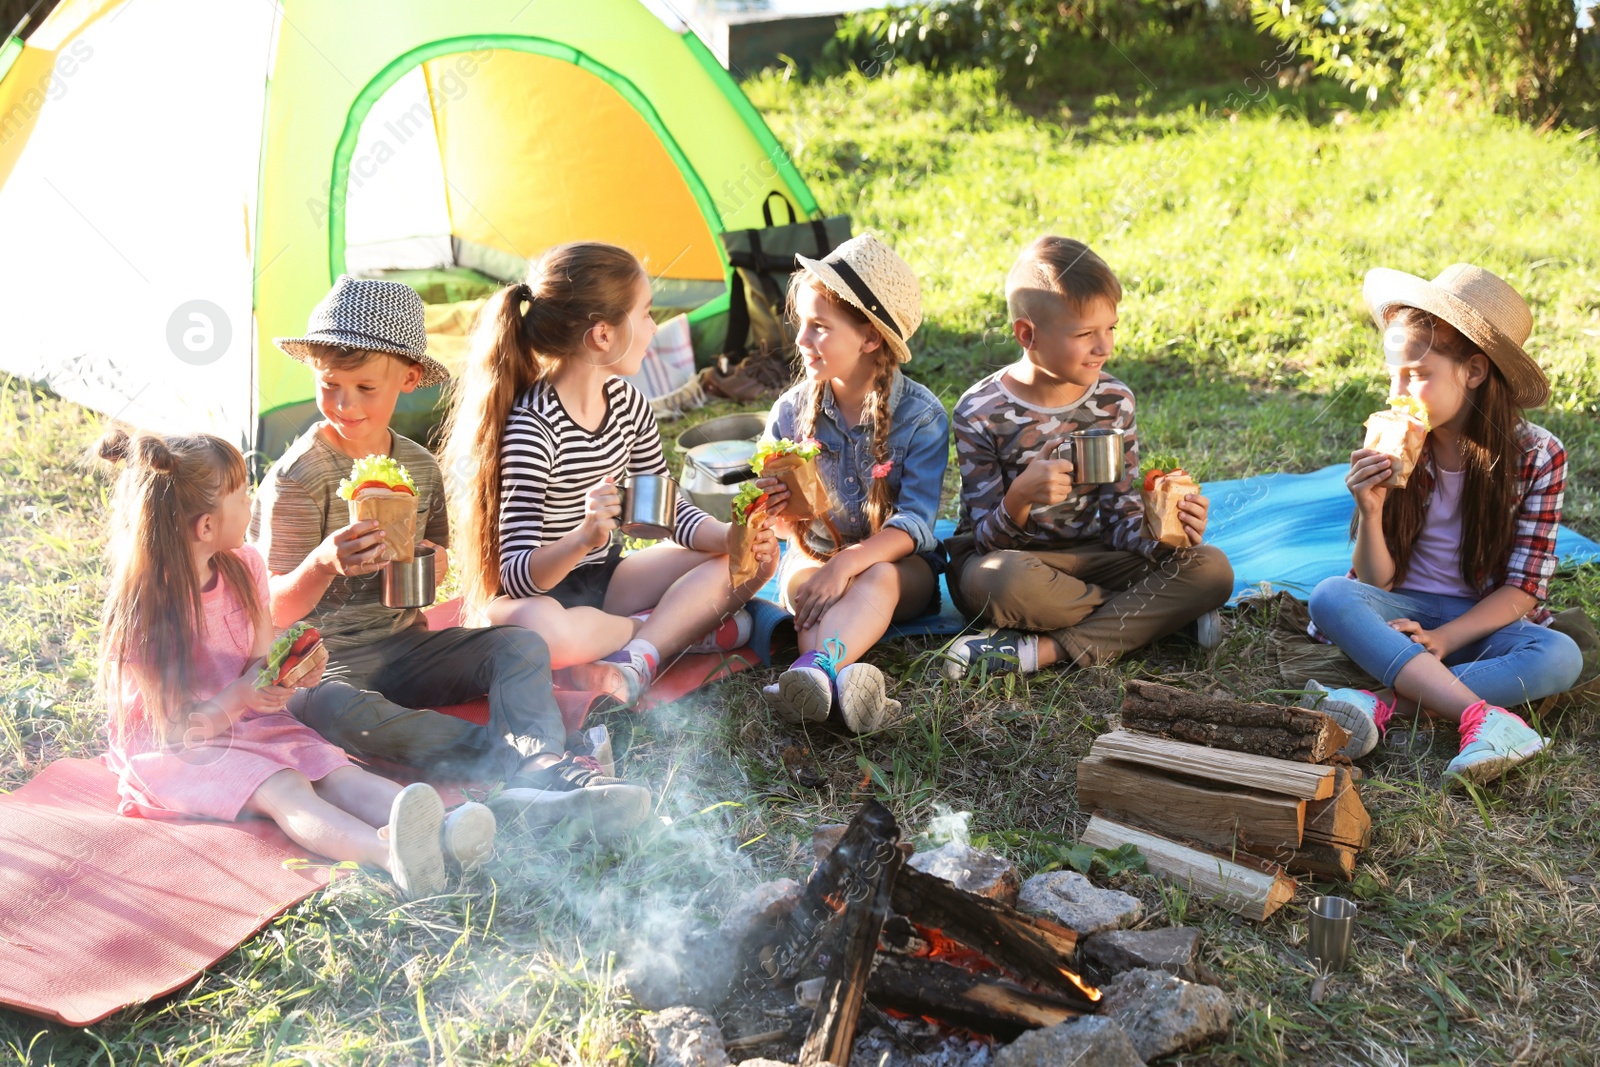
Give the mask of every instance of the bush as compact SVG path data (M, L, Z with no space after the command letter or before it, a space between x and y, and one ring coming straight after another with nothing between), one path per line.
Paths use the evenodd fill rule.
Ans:
M1593 119L1600 94L1596 90L1596 39L1594 25L1579 29L1579 6L1571 0L1373 0L1296 3L1289 0L1252 0L1257 25L1280 39L1294 43L1320 74L1330 74L1375 102L1385 95L1413 104L1434 96L1478 104L1528 121L1581 123Z
M997 69L1006 87L1096 92L1133 86L1154 89L1147 76L1160 76L1191 85L1243 72L1269 51L1268 41L1250 24L1248 0L1023 0L935 0L896 8L846 15L825 56L834 67L915 65L934 70L982 66Z

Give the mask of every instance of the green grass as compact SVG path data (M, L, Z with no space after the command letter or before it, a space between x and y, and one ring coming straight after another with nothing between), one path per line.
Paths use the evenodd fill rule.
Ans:
M1358 300L1363 271L1378 264L1429 275L1462 258L1504 273L1535 307L1534 351L1556 379L1556 398L1537 418L1564 439L1572 456L1567 521L1598 536L1600 375L1592 355L1600 329L1600 176L1591 142L1464 116L1341 113L1325 94L1249 99L1225 86L1142 101L1005 102L982 71L934 77L907 70L877 81L849 77L802 85L769 74L747 88L797 158L823 203L885 233L923 276L926 317L911 370L952 402L968 382L1011 359L999 289L1010 259L1028 239L1047 231L1085 238L1119 272L1127 291L1114 370L1136 388L1147 448L1178 453L1202 479L1315 468L1346 456L1383 387L1377 339ZM868 793L887 799L907 828L921 832L941 810L971 810L974 839L1034 871L1059 862L1085 821L1074 799L1074 765L1115 708L1123 676L1154 675L1196 686L1218 679L1245 697L1273 689L1258 632L1240 627L1209 660L1177 638L1114 668L978 688L943 683L915 642L876 651L916 718L884 735L855 739L775 723L755 699L765 674L745 675L676 707L611 725L631 735L626 769L652 786L669 825L614 854L510 837L484 874L444 899L403 906L381 880L361 874L295 908L184 991L78 1032L0 1010L0 1062L35 1064L643 1063L638 1013L614 985L620 959L641 944L666 945L697 921L716 917L741 887L806 870L812 826L844 818ZM1351 891L1364 904L1353 969L1310 1004L1302 897L1264 925L1249 925L1133 874L1119 881L1146 901L1154 923L1184 920L1204 928L1206 957L1240 1007L1230 1037L1185 1064L1590 1064L1598 1034L1597 966L1600 736L1587 712L1555 721L1552 754L1475 798L1437 792L1451 740L1441 731L1428 752L1377 756L1366 795L1376 831ZM72 461L96 435L99 417L6 381L0 406L0 786L14 789L52 759L98 753L101 713L90 693L101 582L102 475ZM1558 579L1553 599L1600 614L1600 568ZM820 788L797 785L794 767L814 768Z

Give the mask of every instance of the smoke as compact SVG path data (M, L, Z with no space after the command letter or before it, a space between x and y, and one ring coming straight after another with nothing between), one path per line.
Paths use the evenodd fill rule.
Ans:
M971 811L954 811L942 803L936 802L934 806L936 814L930 821L926 833L932 847L936 848L952 842L962 846L970 846L969 822L971 817Z

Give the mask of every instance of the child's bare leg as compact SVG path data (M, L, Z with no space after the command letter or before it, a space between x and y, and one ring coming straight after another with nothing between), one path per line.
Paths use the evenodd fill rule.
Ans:
M373 826L318 796L307 779L297 771L286 769L273 774L261 785L246 803L244 812L272 819L290 838L310 852L338 861L353 861L389 870L389 849ZM387 812L382 821L387 822Z
M1431 654L1425 652L1415 656L1403 666L1392 684L1396 694L1427 709L1431 713L1452 721L1459 721L1467 708L1478 702L1480 698L1442 662Z
M613 613L590 607L567 608L548 596L523 599L503 599L492 602L487 613L490 623L518 625L538 633L549 647L552 670L593 662L620 649L634 636L638 626L637 621L627 617L627 612Z
M314 791L320 798L372 827L381 827L387 824L394 798L402 788L399 784L355 766L338 768L313 784Z
M657 546L623 560L616 571L606 597L606 610L621 614L653 609L636 636L654 646L664 659L674 656L714 628L749 600L759 586L755 581L736 591L730 587L727 557L692 551L676 546Z
M926 562L914 556L891 563L876 563L856 577L839 600L825 612L818 624L797 634L800 651L822 650L827 639L836 637L846 651L837 661L840 666L855 662L883 637L891 623L917 617L931 601L936 579ZM816 569L808 569L797 576L790 589L797 591Z

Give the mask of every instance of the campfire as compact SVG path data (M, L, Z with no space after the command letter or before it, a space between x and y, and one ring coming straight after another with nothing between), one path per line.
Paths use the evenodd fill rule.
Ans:
M822 977L810 979L816 1007L798 1059L801 1067L828 1063L847 1067L865 1003L876 1009L1004 1039L1094 1012L1102 995L1070 966L1078 938L1073 930L963 890L907 864L896 820L885 806L870 800L857 813L834 848L817 864L793 909L755 945L755 964L773 984L792 986L820 968Z

